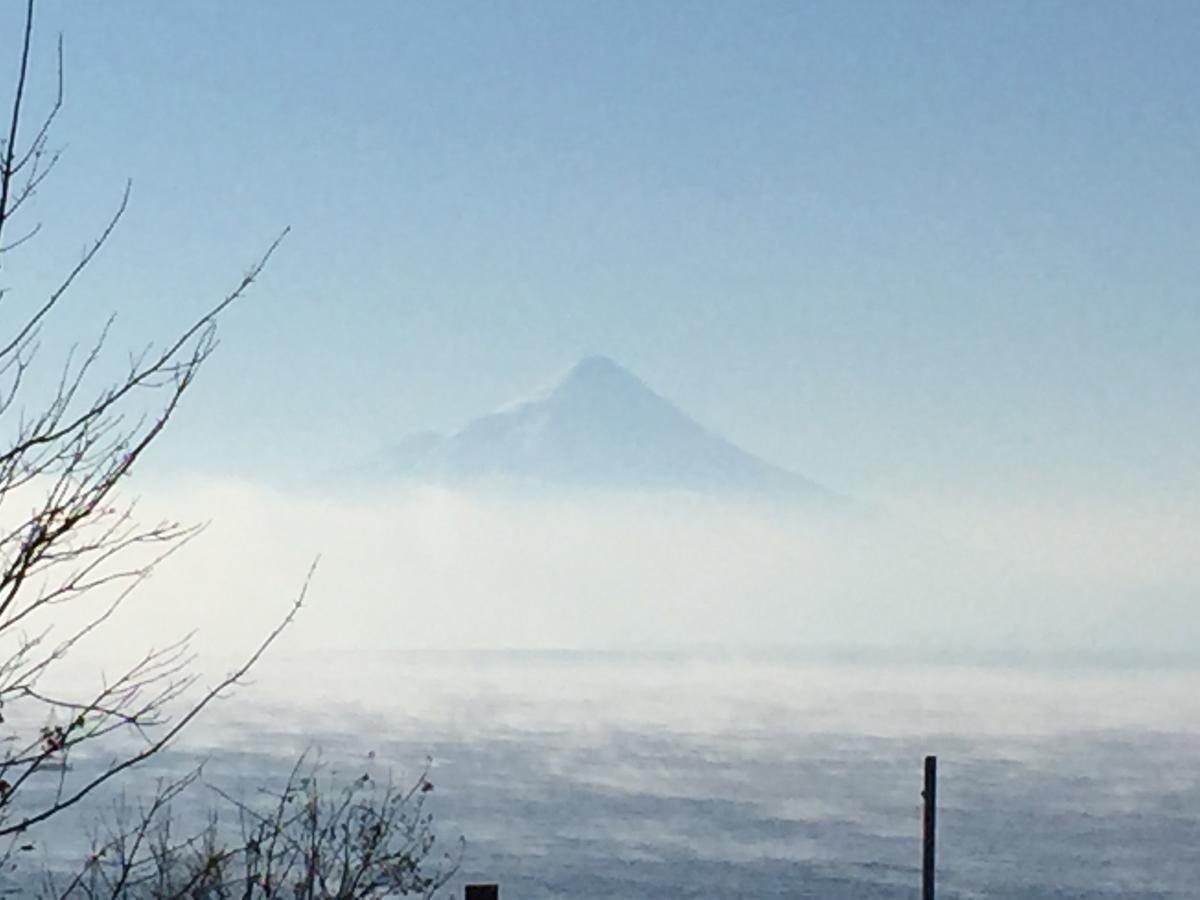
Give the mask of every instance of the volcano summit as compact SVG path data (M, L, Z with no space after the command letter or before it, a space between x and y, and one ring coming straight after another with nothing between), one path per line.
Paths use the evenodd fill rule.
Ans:
M547 389L475 419L448 436L425 432L411 436L390 451L386 465L390 475L424 481L458 484L486 481L533 483L549 486L627 489L670 489L710 493L770 494L793 499L833 497L826 489L803 477L763 461L701 425L624 368L605 356L588 356L576 364Z

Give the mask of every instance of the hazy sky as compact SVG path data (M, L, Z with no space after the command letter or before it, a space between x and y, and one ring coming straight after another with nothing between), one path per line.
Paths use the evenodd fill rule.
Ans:
M56 133L67 154L35 210L46 230L7 264L6 283L28 289L74 259L132 177L135 195L129 215L59 326L81 336L111 307L121 310L120 346L163 333L222 292L285 224L294 230L252 299L227 319L222 348L156 464L257 477L355 460L414 428L449 428L543 381L587 351L611 354L697 417L752 450L839 489L868 496L947 494L1195 497L1200 467L1200 251L1200 7L1189 3L715 3L83 2L42 1L39 11L39 96L52 82L52 40L65 32L67 104ZM5 0L0 34L7 85L19 3Z

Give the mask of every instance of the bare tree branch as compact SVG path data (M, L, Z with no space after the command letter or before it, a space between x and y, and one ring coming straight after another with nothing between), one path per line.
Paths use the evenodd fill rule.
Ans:
M19 72L11 110L7 136L0 159L0 238L9 213L11 184L15 173L14 164L17 153L16 145L26 84L31 45L34 5L34 0L27 0L24 21L23 37L19 63Z
M170 520L147 524L136 518L136 504L120 497L125 479L159 437L215 348L219 316L247 293L288 232L280 233L227 293L161 347L143 347L115 377L105 376L113 324L111 317L95 338L68 351L47 389L37 396L29 373L38 359L42 331L110 238L130 206L131 184L127 182L113 213L79 257L42 297L14 310L0 326L0 837L16 841L168 746L209 705L239 683L289 625L305 601L316 563L283 618L236 669L196 696L195 659L186 638L146 651L109 679L102 676L57 687L48 684L65 659L88 641L97 640L132 591L142 585L156 567L200 532ZM62 37L57 42L57 84L52 103L31 129L25 127L33 49L35 0L25 0L17 75L7 122L0 129L0 259L39 235L40 224L22 226L13 240L3 240L60 157L48 144L64 100ZM70 758L87 748L112 754L97 772L71 774ZM47 772L56 776L51 795L25 790ZM154 820L176 789L163 792L147 812ZM144 840L125 847L136 857L148 846ZM0 288L5 307L14 301Z

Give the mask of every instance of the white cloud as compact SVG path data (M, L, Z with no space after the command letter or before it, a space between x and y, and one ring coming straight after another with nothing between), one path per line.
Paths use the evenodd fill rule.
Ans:
M1200 618L1190 604L1200 580L1195 557L1174 530L1179 521L1170 517L987 507L900 508L928 525L928 531L863 518L802 516L750 506L678 496L612 495L524 498L391 488L366 496L289 495L243 483L208 482L157 492L142 501L145 511L213 521L207 533L159 573L136 602L140 632L201 626L204 641L226 648L247 645L283 613L314 555L322 558L307 610L287 640L289 647L598 647L691 644L804 646L863 645L952 648L1015 646L1129 649L1186 649Z

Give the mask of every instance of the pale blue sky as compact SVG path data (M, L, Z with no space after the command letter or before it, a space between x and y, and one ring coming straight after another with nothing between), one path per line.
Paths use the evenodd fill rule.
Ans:
M588 351L613 355L700 419L750 449L839 489L868 495L919 492L1194 494L1200 478L1200 7L1190 3L728 3L42 2L39 47L65 31L68 104L56 133L67 153L37 212L47 230L7 265L7 283L28 288L74 257L132 177L134 203L118 235L73 302L69 328L84 332L102 311L120 309L125 345L162 333L220 293L285 224L294 230L250 302L227 319L222 348L166 445L183 468L260 477L352 461L417 428L449 428L541 382ZM7 85L18 3L3 0L2 55ZM43 52L36 72L46 88L53 64Z

